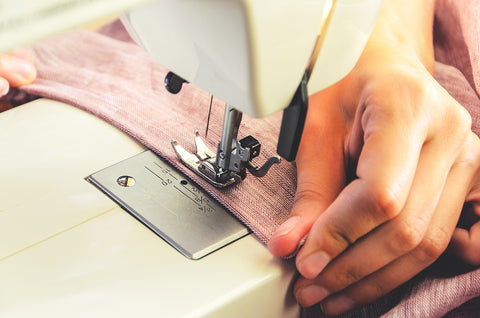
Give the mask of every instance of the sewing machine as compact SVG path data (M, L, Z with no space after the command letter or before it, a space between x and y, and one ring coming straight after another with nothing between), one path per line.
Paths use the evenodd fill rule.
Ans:
M206 148L198 135L194 138L198 152L191 154L173 140L172 144L180 160L198 174L217 187L224 187L239 182L246 177L246 170L257 177L264 177L270 168L281 159L277 155L258 168L251 161L259 155L260 143L252 135L237 141L237 135L243 113L253 117L264 117L280 110L285 110L279 135L277 151L279 155L290 161L295 159L302 132L308 104L308 96L338 81L352 69L361 53L370 33L381 2L377 0L357 1L226 1L164 0L127 13L123 20L133 38L164 66L173 71L166 78L167 88L173 93L179 93L183 82L192 82L226 103L222 137L215 152Z
M71 106L49 100L41 99L0 114L0 167L2 174L0 212L0 317L124 316L153 315L164 317L296 317L300 314L291 290L296 270L291 262L275 259L243 225L214 203L215 217L198 220L183 219L181 223L194 222L200 234L204 227L217 229L220 236L211 242L184 241L181 230L162 227L162 219L140 205L134 195L123 197L116 192L117 186L134 189L132 183L152 176L131 177L135 167L146 162L178 177L180 187L190 187L195 194L201 190L125 134L97 118ZM181 86L193 83L226 102L223 135L216 150L205 149L200 138L196 135L197 153L191 154L173 140L172 145L180 158L187 166L216 186L225 187L247 178L268 177L268 170L280 159L274 156L259 168L250 163L258 150L258 141L236 140L242 113L255 117L267 116L279 110L286 111L279 139L279 154L288 160L294 159L302 129L309 95L339 80L351 70L364 46L381 4L380 0L339 0L335 1L287 0L198 0L124 1L115 0L79 1L58 1L56 12L61 18L37 20L43 27L37 27L28 19L17 19L9 26L1 16L2 52L67 28L139 6L122 17L133 37L157 60L173 72L165 79L168 91L181 94ZM175 199L178 216L190 208L191 198L180 195ZM148 181L154 196L158 181ZM0 1L0 15L9 1ZM157 208L167 208L168 202L161 202ZM179 194L172 188L168 194Z

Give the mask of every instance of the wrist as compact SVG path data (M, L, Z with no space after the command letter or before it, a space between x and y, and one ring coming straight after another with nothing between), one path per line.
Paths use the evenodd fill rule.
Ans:
M353 70L341 82L342 89L352 92L353 98L357 98L365 86L376 80L402 74L416 74L433 75L435 70L435 63L433 45L433 20L434 0L385 0L375 26L362 54Z
M434 59L433 50L433 25L435 0L384 0L383 4L376 23L365 49L370 55L372 50L381 50L393 52L400 52L408 56L418 58L429 71L433 72Z

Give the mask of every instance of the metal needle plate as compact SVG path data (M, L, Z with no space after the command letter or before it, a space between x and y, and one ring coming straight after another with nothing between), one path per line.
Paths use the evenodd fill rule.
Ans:
M198 259L244 236L249 233L248 229L237 220L200 188L187 179L150 151L147 151L90 175L87 179L127 211L187 257L193 259Z

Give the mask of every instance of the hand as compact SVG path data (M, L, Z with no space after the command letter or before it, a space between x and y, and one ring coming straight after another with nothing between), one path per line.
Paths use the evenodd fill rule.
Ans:
M4 54L0 54L0 98L8 93L10 87L16 87L31 83L36 77L36 70L31 56L27 50L19 50L14 53L9 55Z
M339 314L356 306L374 301L414 276L437 259L446 248L455 229L454 241L458 245L472 246L464 241L468 235L455 227L466 197L471 187L480 162L480 142L470 130L470 118L466 110L442 89L425 69L423 73L415 69L393 67L370 83L361 93L357 104L338 94L346 91L343 82L313 97L297 161L298 175L298 187L292 217L272 238L269 248L275 256L284 256L293 252L303 237L308 233L308 238L296 258L297 268L304 278L299 279L295 288L296 297L303 306L310 306L321 301L326 314ZM478 237L475 249L468 250L478 263ZM470 230L477 235L479 224Z
M270 251L277 256L285 256L293 253L304 237L308 236L296 259L297 268L302 276L295 285L296 298L305 307L321 302L325 314L340 314L362 304L372 302L408 280L436 260L447 247L452 236L456 245L473 246L456 237L463 235L455 227L466 197L474 187L480 161L480 142L470 129L471 117L433 78L433 50L426 45L413 47L404 43L404 36L396 43L378 27L355 69L342 81L312 97L304 133L297 158L298 181L296 198L291 217L274 235L269 244Z

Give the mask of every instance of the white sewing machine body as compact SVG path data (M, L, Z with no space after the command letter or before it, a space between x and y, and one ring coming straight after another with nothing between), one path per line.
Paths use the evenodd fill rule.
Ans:
M0 189L0 318L45 317L211 317L298 317L299 309L295 302L290 287L295 272L292 264L272 257L263 245L253 235L249 235L199 260L189 260L84 179L89 174L145 151L143 147L121 132L103 121L74 107L57 102L41 99L0 114L0 150L0 167L2 178Z
M172 83L185 81L193 83L226 103L222 137L216 150L197 151L206 147L197 135L197 150L193 155L173 140L172 144L179 159L188 167L216 187L223 188L242 181L247 175L247 170L256 177L263 177L273 165L280 162L280 156L271 157L258 168L251 160L259 154L261 143L252 135L243 140L236 140L243 113L255 117L263 117L280 110L284 110L277 146L277 154L290 162L295 159L302 133L308 105L308 96L340 80L353 68L361 53L375 22L382 0L227 0L164 0L133 10L125 15L123 21L133 38L163 65L172 71L166 78L167 88L171 93L178 93L182 86Z
M0 165L2 180L0 187L0 317L111 317L143 316L176 317L297 317L300 311L293 299L291 288L295 273L293 264L274 258L253 235L248 235L198 260L186 258L85 180L88 175L144 151L142 146L104 122L68 105L46 100L39 100L0 114ZM139 41L166 67L249 115L258 117L265 116L288 106L306 69L311 67L307 91L313 93L341 79L354 65L367 39L379 9L381 0L165 0L154 4L155 8L132 12L127 18ZM57 29L88 21L87 17L71 22L67 14ZM45 32L39 29L32 37L42 37L58 27L49 21ZM112 1L103 0L104 15L116 12ZM314 53L315 43L320 43L321 51ZM21 27L25 35L31 26L25 25ZM121 1L123 7L130 6L127 1ZM72 12L80 12L79 8L71 7ZM3 42L2 50L11 49ZM7 2L14 1L0 1L0 9ZM144 19L145 13L155 15Z
M309 63L313 65L307 89L312 94L340 80L352 69L361 53L375 22L382 0L202 0L163 0L134 10L126 14L123 20L134 38L155 58L163 65L188 81L193 83L251 117L264 117L288 106ZM318 42L319 53L313 55Z

